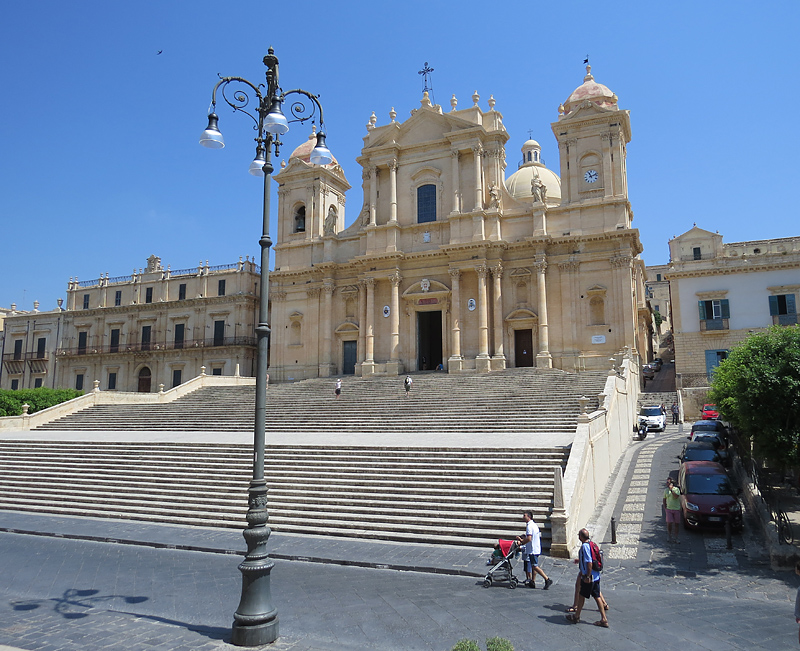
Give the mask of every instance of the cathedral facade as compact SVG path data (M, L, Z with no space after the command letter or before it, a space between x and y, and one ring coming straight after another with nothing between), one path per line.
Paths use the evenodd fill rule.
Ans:
M513 367L540 367L573 370L609 368L609 358L626 347L641 354L647 349L650 315L645 300L642 249L628 198L625 149L631 138L629 112L618 108L616 95L594 80L589 67L583 82L559 108L558 120L551 125L560 151L560 175L543 166L538 142L525 141L518 169L506 177L506 147L509 137L492 97L485 111L476 92L469 107L460 109L454 96L449 112L430 102L427 93L403 123L392 110L389 123L379 126L373 113L361 153L363 199L356 219L345 229L346 194L350 187L338 162L320 167L309 162L313 139L297 148L277 176L279 204L274 273L270 276L271 323L270 376L279 381L349 374L368 376L427 370L488 372Z

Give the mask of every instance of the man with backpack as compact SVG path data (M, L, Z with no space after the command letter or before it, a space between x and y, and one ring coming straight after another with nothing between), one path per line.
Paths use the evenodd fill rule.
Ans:
M609 628L609 623L600 590L600 574L603 564L602 554L597 544L591 541L588 530L584 528L579 531L578 536L581 542L578 557L581 585L575 612L567 615L566 619L572 623L579 623L580 615L586 598L592 597L596 600L601 619L593 624L600 627Z

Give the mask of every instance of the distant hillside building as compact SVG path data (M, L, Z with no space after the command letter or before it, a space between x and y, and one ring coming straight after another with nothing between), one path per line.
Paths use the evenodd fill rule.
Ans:
M558 120L551 125L558 145L561 177L545 167L539 142L525 141L518 170L505 177L507 131L491 97L485 111L476 93L461 109L454 95L448 111L431 103L427 94L404 123L392 109L389 123L379 126L374 115L369 121L361 156L363 198L356 199L356 221L344 229L346 194L350 187L338 162L319 167L308 162L313 139L297 148L277 176L279 200L275 271L271 275L271 379L284 380L351 374L365 376L441 368L449 372L535 366L572 370L609 368L609 357L625 347L644 353L648 348L650 313L645 301L642 249L628 198L626 148L631 137L629 112L618 108L616 94L594 80L589 68L583 82L559 108Z
M797 307L800 296L800 237L728 243L723 243L723 235L695 227L670 241L670 262L667 277L671 288L676 371L680 385L685 388L707 386L712 372L732 347L753 332L775 325L794 325L798 323Z

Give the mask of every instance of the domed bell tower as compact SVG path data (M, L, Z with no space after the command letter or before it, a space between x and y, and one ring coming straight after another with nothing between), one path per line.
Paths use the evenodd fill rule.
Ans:
M591 73L591 66L587 65L584 81L559 108L559 119L551 125L559 145L562 194L562 205L576 204L583 206L601 205L617 207L610 214L607 209L598 213L599 221L584 224L584 230L591 231L630 228L631 216L627 190L626 147L631 138L629 111L619 109L617 96L605 86L596 82Z

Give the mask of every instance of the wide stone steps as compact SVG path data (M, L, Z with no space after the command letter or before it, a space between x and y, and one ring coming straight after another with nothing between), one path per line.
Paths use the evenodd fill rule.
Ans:
M342 397L333 398L333 379L315 379L270 386L267 393L267 431L296 432L326 432L335 431L379 433L390 427L395 431L488 432L530 432L563 433L574 431L577 423L578 397L585 395L589 400L589 408L594 409L607 376L603 373L573 374L555 370L513 369L498 373L478 375L415 374L411 398L406 398L402 389L402 378L344 378ZM97 405L42 425L38 429L70 430L191 431L252 431L255 400L254 386L231 387L209 386L197 390L171 403L139 405L135 404Z
M553 467L565 467L567 449L456 449L308 448L283 446L267 449L265 471L269 493L270 525L274 531L354 536L390 540L486 546L521 530L521 510L531 509L542 528L544 546L549 546L549 512L552 506ZM190 525L244 528L252 450L246 445L56 442L0 441L0 509L67 515L119 518Z

